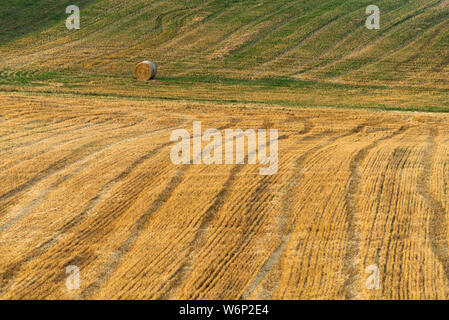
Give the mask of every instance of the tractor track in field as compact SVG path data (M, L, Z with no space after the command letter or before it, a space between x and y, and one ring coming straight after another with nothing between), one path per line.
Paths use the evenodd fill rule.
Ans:
M118 175L103 186L98 194L93 198L89 200L84 211L66 223L56 231L56 235L52 239L48 240L33 250L27 256L10 266L0 277L0 279L12 279L22 266L23 265L37 258L56 244L59 240L60 236L75 226L80 224L87 219L97 206L101 202L117 183L121 181L131 174L134 170L136 168L147 160L158 154L163 148L167 147L170 143L167 143L156 148L138 159ZM62 182L69 178L70 175L64 177ZM5 289L4 287L0 292L0 297L5 290ZM33 206L37 205L35 202Z
M96 281L90 284L81 293L82 297L87 298L97 291L101 286L107 282L113 273L123 261L123 260L134 245L138 238L145 228L151 216L163 206L169 199L179 184L182 182L187 166L179 168L165 188L159 195L157 199L153 202L148 210L144 214L140 216L138 220L133 226L131 235L121 244L117 251L115 251L108 261L110 261L106 267L102 272Z
M12 163L0 169L0 173L12 168L26 161L32 160L32 159L58 149L61 147L91 136L91 134L87 133L77 137L73 137L58 142L43 150L33 154L26 158ZM54 135L26 143L24 143L18 146L12 146L6 149L13 150L11 149L17 150L21 148L25 148L40 143L50 140L58 136L65 135L72 130L68 130L63 132L54 134ZM123 128L118 127L114 128L106 127L101 131L96 132L102 132L115 131ZM76 130L94 129L91 125L85 125L78 128ZM108 139L113 139L121 137L122 135L112 136L106 138ZM101 130L102 126L95 128L97 130ZM127 127L134 127L136 124L132 124ZM1 150L6 151L8 150Z
M158 198L154 201L150 207L138 220L133 227L133 230L128 238L122 243L117 251L113 253L111 257L109 258L106 266L98 278L98 280L90 284L82 291L81 296L83 297L87 297L91 296L105 284L106 284L111 276L123 261L123 260L133 247L138 238L145 228L148 223L151 216L156 212L168 201L170 197L183 180L186 172L191 167L187 165L183 165L181 168L177 169L172 178L165 188L160 194ZM220 130L227 128L238 122L235 118L225 125L217 129ZM167 146L172 145L173 141L165 144Z
M309 40L318 33L331 25L338 20L347 16L354 13L354 11L361 9L359 8L355 9L351 9L353 10L342 15L338 15L335 17L329 20L325 23L324 24L319 26L310 32L302 38L302 39L298 41L298 43L290 47L285 49L285 51L276 56L275 56L264 62L261 66L261 67L265 67L271 63L276 62L274 61L281 60L282 62L283 57L288 56L288 54L292 52L298 48L304 43Z
M28 64L33 63L41 57L47 55L57 52L66 52L71 50L68 50L75 47L79 48L84 43L100 34L110 31L117 27L117 24L126 23L128 19L132 19L134 15L143 15L142 7L138 7L137 9L123 17L120 18L120 20L111 21L108 25L100 29L95 30L90 33L85 37L69 42L63 43L62 45L54 46L50 48L38 52L24 53L14 56L14 58L5 59L3 62L5 65L8 63L14 62L14 60L27 58L27 63L22 62L19 67L22 68ZM147 6L146 10L150 10L164 2L162 1L157 1L148 6ZM90 27L87 24L86 27ZM92 25L95 23L93 21Z
M435 256L441 265L443 269L447 284L449 281L449 249L447 241L447 230L448 232L447 220L448 216L441 202L437 198L432 195L431 188L431 180L432 166L435 160L434 158L435 150L438 146L435 139L439 136L439 129L434 127L430 128L430 134L427 140L427 147L423 156L424 168L420 176L418 186L418 191L431 211L432 215L432 218L430 222L430 241L432 250ZM448 294L446 292L446 298L448 298Z
M78 151L82 151L86 146L98 144L105 139L89 141L82 146L72 151L70 155L56 161L46 168L38 172L34 177L4 194L0 195L0 203L28 189L36 184L45 180L50 177L59 173L69 166L75 165L86 160L119 144L136 139L174 128L175 127L168 127L164 128L160 128L150 132L144 133L114 141L114 139L121 138L122 134L106 137L113 141L80 157L76 157ZM75 138L71 138L60 142L32 156L33 158L37 156L45 154L52 150L56 150L63 145L82 139L89 137L89 134L86 134ZM129 124L124 124L111 128L105 128L105 130L113 131L135 127L148 119L141 117L141 119L136 122ZM58 133L50 137L46 137L37 141L31 141L25 145L31 145L50 139L60 134ZM25 159L10 165L0 171L1 172L21 163L32 159ZM91 128L91 125L85 125L80 128L83 129ZM187 118L183 120L187 122ZM24 147L22 145L18 147Z
M418 59L425 51L429 46L434 39L441 33L441 29L440 26L445 23L447 23L447 21L443 21L438 24L439 25L433 26L435 28L428 37L418 49L417 52L405 60L397 63L394 68L399 71L403 66L412 66L414 61Z
M29 128L26 129L28 130L34 130L38 129L41 130L56 125L67 122L68 121L78 119L76 118L78 117L75 116L71 117L62 119L64 120L53 121L44 125L39 125L35 127ZM18 133L15 131L12 132L7 134L0 135L0 139L4 142L12 139L4 139L10 136L15 135ZM39 123L43 120L41 119L37 120L31 120L27 122L21 122L21 126L26 125L28 125L34 123ZM29 132L25 134L18 137L14 137L13 139L21 138L29 136ZM47 131L42 131L45 132L49 132L61 129L58 127L55 128L51 128ZM71 126L80 125L80 123L72 123ZM4 151L6 149L1 149L0 151ZM17 117L20 118L22 117Z
M403 126L391 134L377 140L360 150L351 161L350 166L350 171L351 173L346 191L345 203L346 207L346 222L348 226L349 239L346 245L346 249L343 268L343 271L346 277L343 287L345 291L345 298L350 300L357 299L357 282L359 281L358 274L358 261L360 254L360 240L358 236L360 234L360 230L358 230L359 220L359 213L357 207L356 196L359 184L362 178L362 174L360 171L360 164L367 156L371 150L381 143L393 138L407 130L407 127Z
M81 0L81 30L66 30L64 6L54 4L56 0L41 0L42 4L4 3L7 15L0 18L7 26L0 54L0 299L365 299L449 299L449 156L449 103L449 82L444 82L449 68L449 41L443 30L449 26L449 0L380 0L380 28L371 31L366 26L368 0L278 0L197 0L193 1L133 0ZM273 168L271 153L269 165L249 152L241 164L224 162L220 165L195 162L197 147L191 145L194 165L174 164L170 156L176 142L169 133L179 129L192 135L193 120L219 130L223 144L223 130L237 127L255 130L278 128L280 141L275 175L261 176L263 168ZM144 59L156 63L160 72L155 81L141 82L132 77L133 66ZM80 268L81 285L79 291L66 288L69 264ZM378 291L368 289L368 266L375 266L380 277ZM274 150L269 138L255 149ZM22 26L23 13L32 24ZM47 23L36 24L48 12ZM202 156L206 136L200 140ZM251 150L247 139L242 149Z
M172 291L173 292L182 284L184 279L186 278L194 263L197 253L195 248L202 248L207 238L211 222L216 215L223 207L230 193L232 184L236 181L243 167L238 165L237 165L232 168L227 180L226 180L221 189L216 196L214 202L211 204L203 215L198 229L195 234L195 237L189 245L190 249L183 264L174 274L170 282L171 282L170 287L165 290L159 297L159 299L170 299Z
M380 242L384 225L388 235L388 252L379 252L381 261L389 261L387 272L394 272L392 279L383 271L384 284L392 284L382 296L439 295L446 293L447 271L446 214L432 180L426 178L440 161L447 133L443 128L444 116L429 114L389 114L378 112L343 110L339 111L307 109L269 112L260 108L232 109L230 114L218 105L216 116L210 104L182 104L186 110L182 113L178 102L159 104L150 103L156 108L145 124L125 130L127 136L116 136L120 131L110 133L107 141L102 141L103 152L97 150L99 145L91 145L81 155L70 149L52 161L68 161L53 168L56 172L2 201L0 232L4 245L17 247L17 254L1 249L5 257L0 266L0 298L50 298L54 297L86 299L106 298L199 299L261 299L311 297L330 297L361 298L362 258L375 257L375 248L367 247L362 237L374 224L377 232L368 241ZM171 143L164 139L171 129L184 128L190 131L190 121L198 119L222 130L240 122L254 129L256 125L266 128L278 126L281 140L279 174L265 177L256 176L258 168L236 165L212 168L185 165L177 167L165 161ZM418 272L428 272L435 264L438 268L436 285L422 293L416 287L421 278L410 273L414 256L425 266ZM65 267L75 264L82 272L83 285L78 293L64 290ZM387 182L392 191L378 195L383 174L374 168L387 166L404 185ZM402 198L401 216L382 215L376 222L376 202L380 201L382 210ZM426 248L403 243L410 235L409 226L425 233ZM33 161L34 168L11 185L11 190L50 164ZM402 160L403 150L414 154L409 163ZM418 135L427 124L431 130L430 137ZM409 190L424 200L409 201ZM99 140L97 127L92 127L92 140ZM361 198L361 191L375 190L369 197ZM124 123L117 121L114 125L132 126L135 121ZM136 103L135 110L153 111ZM73 148L82 147L87 140L74 143ZM79 185L85 188L70 198ZM362 204L370 214L362 217ZM425 226L420 226L414 218L426 221ZM178 221L177 213L188 209ZM375 181L375 186L366 186L366 181ZM426 273L421 276L433 279L433 274ZM412 209L421 210L415 215L409 214ZM405 178L412 168L413 178ZM102 101L98 110L106 110ZM396 159L390 166L390 154ZM407 139L407 149L400 144ZM17 143L28 143L25 137ZM429 251L419 255L421 248ZM169 117L159 119L161 113ZM307 189L311 196L307 203Z
M301 168L304 164L307 158L329 145L337 140L359 132L366 126L366 124L362 124L355 127L342 135L330 138L326 141L309 149L296 160L294 166L294 174L291 179L287 182L287 189L285 197L283 201L283 212L280 220L282 236L282 239L277 247L276 246L259 271L251 281L242 295L242 299L251 299L252 294L256 291L269 274L273 267L278 264L294 230L296 225L297 219L294 219L293 223L290 226L286 221L291 213L291 208L290 208L295 188L300 182L303 172ZM266 299L273 298L271 292L268 292L262 288L262 299ZM301 140L305 140L306 136Z
M275 12L270 13L270 16L260 16L256 17L252 20L246 24L240 26L223 36L215 42L208 48L200 52L200 54L205 53L205 52L211 54L216 51L220 49L220 45L224 43L235 35L236 35L241 31L249 28L254 27L263 22L267 20L271 17L274 17L281 12L290 7L294 5L291 4L284 4L277 8Z
M396 214L392 214L389 223L389 228L386 227L381 238L381 241L375 256L376 257L375 262L379 262L383 264L382 272L383 276L387 274L389 268L388 261L394 261L398 255L401 260L404 252L401 250L399 254L395 255L394 249L391 246L395 244L392 240L395 231L395 227L400 223L400 217ZM405 166L412 161L412 148L403 148L399 146L394 148L387 167L383 174L388 178L386 171L391 168L393 173L400 167ZM399 177L396 178L395 185L388 201L388 208L390 212L393 210L397 195L400 191L401 187L403 187L402 180L404 179L402 171L399 171ZM392 290L386 290L387 285L383 284L389 279L385 276L382 277L381 295L384 297L390 295ZM380 251L385 247L384 263L381 262L381 258ZM373 230L379 215L376 210L376 218L373 222L372 227ZM401 293L400 284L398 283L397 293ZM376 198L377 202L382 196L381 192ZM400 265L400 270L402 269L402 265ZM397 248L400 245L396 244ZM388 180L386 184L388 187ZM385 182L385 178L382 180Z
M213 218L222 208L228 195L231 190L231 186L236 180L242 169L242 166L237 166L232 169L227 181L215 199L214 203L208 208L206 217L202 222L200 228L190 246L198 248L197 250L192 249L189 254L188 258L181 268L176 272L173 278L175 279L173 283L158 299L172 299L174 291L181 285L191 269L193 268L195 260L199 250L203 249L208 234L210 230L210 224ZM269 177L265 176L259 182L252 193L246 199L255 205L260 206L256 200L264 197L267 193ZM304 135L311 131L314 126L307 118L301 118L297 119L289 119L290 122L302 121L305 127L294 135ZM244 237L240 243L240 247L244 245L250 237L254 230L251 229ZM239 247L235 249L233 248L229 261L231 261L233 255L239 252L243 249ZM251 206L244 209L248 214L253 210L257 210ZM290 137L282 135L279 139L279 141ZM255 228L261 224L256 224ZM259 220L263 218L259 216ZM247 158L252 156L251 154Z
M86 149L86 147L95 145L102 142L104 139L90 141L72 151L70 154L52 163L44 169L40 171L32 178L0 196L0 203L32 187L38 183L43 181L61 172L69 166L82 162L119 144L139 137L139 136L111 142L84 155L78 156L78 153ZM150 134L158 133L159 129L151 133ZM160 130L168 130L170 127ZM143 136L148 135L148 133L140 135ZM119 135L115 137L121 137Z
M386 28L382 28L382 32L369 42L362 45L352 50L353 54L357 53L362 51L370 46L372 46L374 42L379 41L383 39L388 36L390 32L395 30L403 24L408 21L424 13L428 9L438 6L438 5L445 0L441 0L434 3L423 7L402 18ZM345 57L339 59L330 61L330 62L320 65L320 68L333 65L344 62L347 58ZM384 58L390 54L388 51L383 57ZM395 52L403 48L404 46L399 49L395 50ZM352 72L355 70L351 69L352 70L346 72ZM335 78L341 75L339 75L332 77ZM368 64L364 64L363 67L364 67Z
M210 225L213 219L220 210L222 209L226 202L232 189L232 185L236 182L239 177L239 174L244 167L240 165L235 165L230 172L228 178L215 198L214 202L207 209L203 217L198 230L196 233L194 238L189 246L191 249L188 254L185 262L173 276L173 281L169 288L158 298L163 299L171 299L173 294L176 290L184 281L194 264L199 251L203 248L207 239L207 236L210 230ZM298 134L302 134L309 131L313 126L308 120L304 120L304 125L305 129ZM257 187L255 191L248 198L252 199L257 196L260 196L263 188ZM253 156L248 154L244 162L247 163L249 158ZM261 184L263 185L265 179L262 179Z
M93 212L97 206L106 196L118 182L130 175L134 170L138 166L159 153L165 147L172 143L166 143L152 150L134 162L117 176L104 185L96 196L88 201L85 210L70 221L64 224L60 229L56 230L56 236L44 242L34 249L25 257L9 266L0 276L0 282L7 280L5 287L0 289L0 297L2 296L14 276L21 268L25 264L37 258L56 244L59 240L60 236L78 224L82 223ZM134 136L128 138L113 142L93 152L86 155L80 159L61 168L59 168L54 172L48 172L44 177L39 176L33 179L33 184L29 181L18 189L14 189L14 195L44 180L48 177L61 171L69 165L71 165L88 160L98 154L112 148L117 145L125 142L160 133L175 128L175 126L170 126ZM31 202L18 217L3 225L1 227L7 229L31 212L33 208L39 204L51 190L44 190L39 197ZM69 173L52 185L51 188L55 188L62 183L71 177L74 173ZM185 124L190 119L189 116L182 115ZM12 194L8 193L3 196L3 200L13 196ZM86 163L74 170L79 171Z
M327 139L327 141L308 150L295 161L295 174L287 183L287 194L285 199L283 202L283 214L281 220L281 233L284 234L283 238L279 245L275 248L248 286L242 296L242 299L251 299L252 296L270 273L270 272L279 262L293 232L297 222L296 218L291 225L288 225L286 221L291 213L291 203L295 188L300 182L302 174L301 166L305 163L306 159L320 150L328 146L338 140L360 132L366 127L374 124L365 123L355 127L344 134ZM258 295L263 299L273 299L272 293L261 287L262 292ZM271 279L276 283L279 279ZM278 284L274 286L277 288Z
M427 30L436 26L433 25L428 27L428 29L421 30L416 34L416 38L409 39L409 41L401 46L387 52L383 55L379 57L372 61L366 63L357 70L369 68L377 63L381 63L390 57L396 54L405 48L418 39L419 39L425 34ZM418 52L404 62L406 64L411 62L419 57L434 37L438 35L438 32L431 37L425 42ZM397 70L398 66L400 67L405 64L401 63L395 65L394 62L390 62L391 66ZM442 70L438 66L434 66L431 71L438 72ZM438 26L446 22L447 20L442 19L443 20L436 25ZM354 72L356 70L351 70L350 72ZM425 12L423 10L420 14ZM449 63L449 59L447 62Z

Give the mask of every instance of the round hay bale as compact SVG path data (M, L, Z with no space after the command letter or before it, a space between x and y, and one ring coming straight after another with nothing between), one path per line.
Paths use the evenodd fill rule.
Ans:
M156 65L149 61L144 61L137 64L134 70L134 75L137 80L140 80L147 81L154 78L156 76L157 70Z

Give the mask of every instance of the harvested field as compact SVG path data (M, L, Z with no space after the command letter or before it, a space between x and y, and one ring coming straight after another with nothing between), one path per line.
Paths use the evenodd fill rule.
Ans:
M282 108L237 103L231 106L187 101L135 101L113 98L103 99L62 96L34 96L10 93L1 95L0 170L0 298L47 299L129 298L134 299L282 299L449 298L448 232L447 223L449 209L449 115L442 114L356 110ZM191 130L193 119L201 120L205 128L277 128L279 132L279 172L271 176L260 176L256 165L173 165L170 160L170 132L176 128ZM76 265L80 268L81 284L80 290L68 291L65 286L67 265ZM368 290L365 285L369 265L379 267L379 290Z

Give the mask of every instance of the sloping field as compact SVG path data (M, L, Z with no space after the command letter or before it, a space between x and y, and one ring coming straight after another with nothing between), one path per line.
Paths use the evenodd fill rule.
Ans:
M151 102L3 95L0 139L0 281L0 298L143 298L188 299L287 298L447 298L449 294L449 273L447 241L449 142L448 115L417 113L386 113L373 111L271 108L246 105L224 106L184 102ZM201 120L205 128L279 128L279 172L271 176L260 176L256 165L175 165L170 162L170 131L176 128L192 129L193 119ZM82 288L70 292L65 286L67 264L79 266ZM368 290L365 285L368 265L378 265L380 290Z
M0 37L0 91L39 91L48 93L59 92L83 94L157 97L161 98L227 101L232 100L258 102L266 101L266 96L288 105L321 106L396 108L435 110L448 110L449 46L447 32L449 17L449 2L445 0L388 0L375 2L381 8L381 29L369 31L365 26L366 8L372 1L353 0L349 1L335 0L306 1L302 0L200 0L128 1L114 0L92 1L88 0L78 1L81 12L81 30L67 30L65 24L65 7L70 1L50 0L6 0L1 3L0 23L2 30ZM144 87L132 80L132 71L136 63L149 59L159 66L159 81ZM226 95L228 87L237 83L239 88ZM208 97L205 93L219 85Z
M143 299L392 299L449 299L449 38L449 0L376 0L381 10L381 29L367 30L365 8L373 2L362 0L79 0L81 30L67 30L65 8L72 3L67 0L1 0L0 13L0 299ZM174 165L170 160L170 133L183 127L192 133L193 120L200 120L204 129L279 129L279 172L270 176L259 175L259 165ZM148 59L158 65L158 77L149 83L133 80L134 65ZM80 268L80 289L67 290L67 266ZM378 287L372 288L373 270L378 272Z
M373 2L359 0L281 1L259 0L233 1L209 0L123 1L117 0L97 1L79 0L82 16L82 25L80 31L66 30L65 23L67 1L6 1L1 20L5 30L1 36L2 68L16 70L36 68L56 71L69 69L76 73L109 74L119 76L127 75L136 62L149 57L165 67L160 71L163 76L214 74L235 78L288 76L317 79L336 79L361 82L387 81L412 84L438 84L449 75L447 34L449 6L446 0L392 0L375 2L381 9L381 30L365 29L365 8ZM26 7L20 2L29 2Z

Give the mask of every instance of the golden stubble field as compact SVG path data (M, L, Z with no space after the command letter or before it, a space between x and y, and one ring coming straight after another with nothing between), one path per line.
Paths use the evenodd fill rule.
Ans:
M248 104L216 105L212 103L161 101L144 102L110 98L83 98L59 95L50 97L3 93L0 97L0 299L98 299L102 298L161 299L325 299L449 298L448 214L449 210L449 114L268 107ZM201 120L204 128L271 128L279 130L279 171L273 176L261 176L257 165L173 165L170 160L170 132L179 128L191 130L194 119ZM81 285L79 290L66 290L67 265L75 265L80 269ZM370 291L366 285L367 269L371 264L379 268L379 289Z

